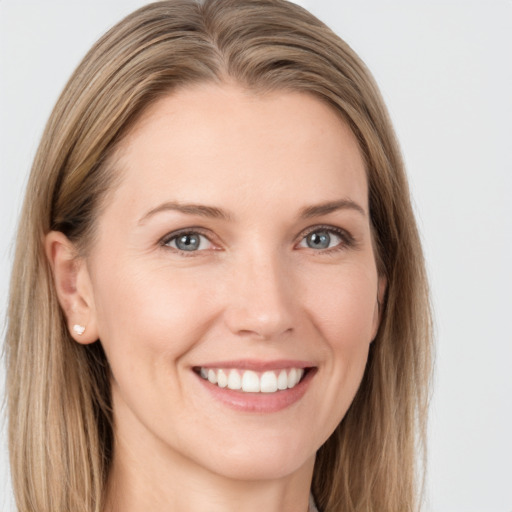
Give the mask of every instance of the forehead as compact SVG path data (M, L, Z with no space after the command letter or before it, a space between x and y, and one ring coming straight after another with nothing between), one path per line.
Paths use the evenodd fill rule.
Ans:
M337 112L315 96L303 92L280 91L262 94L253 92L234 85L200 85L179 90L155 102L141 117L122 143L118 152L118 165L121 176L120 193L128 194L134 203L148 200L169 199L199 202L226 201L235 194L250 203L258 195L261 202L281 195L281 199L309 197L311 202L341 199L340 195L358 199L366 209L367 195L366 173L356 138Z

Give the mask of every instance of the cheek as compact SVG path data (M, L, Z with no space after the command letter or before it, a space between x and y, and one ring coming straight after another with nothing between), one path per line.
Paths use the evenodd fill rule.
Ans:
M209 280L203 276L193 276L160 267L134 268L125 265L122 272L115 271L98 276L95 299L100 337L107 353L111 352L110 357L128 359L136 352L138 358L161 360L176 359L193 345L200 336L208 320L210 307L205 297L209 297Z
M377 286L377 277L371 266L352 265L331 271L322 276L317 274L315 279L310 280L305 284L306 294L308 298L306 307L316 325L330 345L332 350L341 349L356 349L362 345L369 345L372 340L376 316Z
M376 309L377 278L371 266L350 265L344 268L340 268L321 279L318 274L315 281L310 282L307 307L310 317L323 341L323 354L325 382L318 398L325 419L324 424L326 437L334 430L347 411L359 387L366 366L370 344L373 338Z

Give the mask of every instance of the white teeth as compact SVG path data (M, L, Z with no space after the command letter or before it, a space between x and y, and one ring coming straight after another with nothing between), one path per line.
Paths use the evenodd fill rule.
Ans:
M277 377L273 371L267 371L262 374L260 381L260 388L261 392L267 393L271 393L276 392L278 388L277 383Z
M299 368L301 369L292 369L289 374L288 377L288 388L291 388L295 386L301 379L304 373L304 368Z
M271 371L266 371L260 374L252 370L222 369L209 369L202 367L199 370L199 375L204 379L223 388L228 388L232 390L240 390L244 392L257 393L272 393L293 388L299 383L304 373L304 368L294 368Z
M289 373L288 376L288 388L293 388L296 384L298 382L297 375L297 370L294 368L292 368Z
M242 387L242 380L240 375L238 371L236 370L231 370L229 373L228 381L228 385L227 387L232 390L240 390Z
M255 372L249 370L244 372L242 379L242 390L245 392L260 392L260 382L258 376Z
M219 370L217 374L217 383L219 387L224 388L228 385L228 377L224 371L223 370Z
M278 377L277 382L277 386L279 390L284 390L288 388L288 378L286 370L281 370Z

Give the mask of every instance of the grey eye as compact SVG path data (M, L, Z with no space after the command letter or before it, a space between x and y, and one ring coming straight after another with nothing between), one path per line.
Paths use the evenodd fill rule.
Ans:
M331 238L329 233L325 231L318 232L314 232L307 235L306 240L308 247L315 249L324 249L328 248L330 244Z
M165 244L172 248L182 251L189 252L201 250L207 248L209 244L209 240L203 235L193 232L188 233L183 233L172 238Z
M312 249L321 250L328 249L339 245L342 241L341 237L334 232L329 230L323 229L319 230L310 233L301 241L300 246L305 247Z
M198 235L192 234L186 234L182 235L176 239L176 245L178 249L186 251L193 251L198 249L200 244L200 239Z

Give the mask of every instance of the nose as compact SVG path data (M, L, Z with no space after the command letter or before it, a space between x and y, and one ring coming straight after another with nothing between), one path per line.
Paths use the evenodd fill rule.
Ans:
M296 301L297 295L294 291L294 281L292 272L276 257L259 257L255 256L237 265L232 269L230 283L227 291L229 295L228 302L224 315L226 324L230 331L240 336L252 337L269 340L278 338L293 331L298 318L298 314Z

